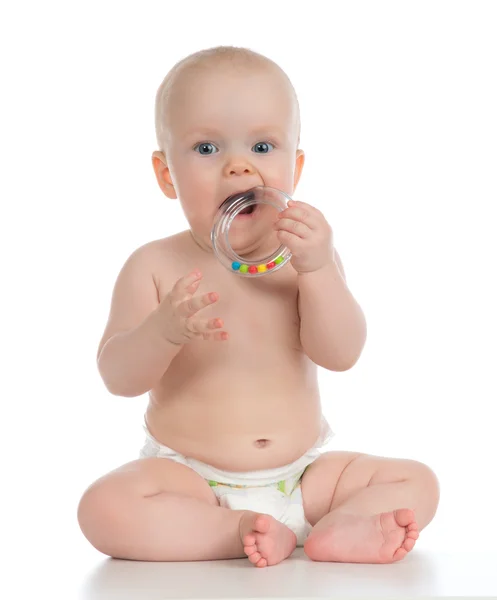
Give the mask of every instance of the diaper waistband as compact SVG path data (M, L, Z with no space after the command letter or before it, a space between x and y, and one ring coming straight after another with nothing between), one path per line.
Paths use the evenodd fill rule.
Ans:
M234 472L218 469L203 462L180 454L164 445L154 438L150 432L145 421L143 428L148 439L157 446L159 456L171 459L189 466L205 479L226 484L246 486L264 486L274 484L291 478L302 472L321 455L320 449L330 441L334 434L326 420L322 416L321 432L314 446L298 459L292 463L279 467L270 469L241 472Z

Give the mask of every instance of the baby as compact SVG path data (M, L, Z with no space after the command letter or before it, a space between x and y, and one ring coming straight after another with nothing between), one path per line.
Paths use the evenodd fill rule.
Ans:
M148 561L190 561L246 557L257 567L273 566L288 557L299 544L314 561L385 563L401 560L414 546L420 531L433 519L439 500L438 480L430 468L418 461L386 458L347 451L322 452L332 433L322 414L317 379L317 365L334 372L350 369L358 360L367 337L364 315L347 285L342 263L333 243L333 232L324 215L309 202L291 202L271 226L270 236L290 249L293 257L283 268L261 277L247 278L228 272L213 253L209 235L218 208L228 196L263 184L293 195L304 167L304 152L299 148L300 121L297 97L288 77L274 62L246 48L218 47L196 53L179 62L164 79L156 97L156 128L160 151L153 152L152 161L158 184L168 199L179 199L190 229L146 244L132 253L116 278L109 319L98 349L98 369L109 392L131 398L149 392L145 423L146 441L139 458L101 477L86 490L77 509L80 527L91 544L104 554L118 558ZM254 221L265 213L234 220L238 253L255 257Z

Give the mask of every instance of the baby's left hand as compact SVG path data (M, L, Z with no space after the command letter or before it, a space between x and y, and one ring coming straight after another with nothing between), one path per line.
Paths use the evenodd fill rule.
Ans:
M288 247L292 253L291 263L298 273L302 273L315 271L333 261L333 231L324 216L319 210L306 203L292 200L288 202L288 207L279 213L277 222L275 223L274 228L281 243Z

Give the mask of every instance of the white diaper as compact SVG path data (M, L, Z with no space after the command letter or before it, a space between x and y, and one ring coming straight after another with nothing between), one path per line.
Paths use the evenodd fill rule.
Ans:
M140 458L153 457L163 457L188 466L205 479L219 500L220 506L236 510L248 510L269 514L292 530L297 535L297 545L302 546L312 528L305 517L303 506L300 482L306 468L320 456L322 447L326 445L334 434L323 416L320 436L314 446L293 463L273 469L244 472L232 472L220 470L198 460L186 457L163 445L153 437L145 424L146 441L140 452Z

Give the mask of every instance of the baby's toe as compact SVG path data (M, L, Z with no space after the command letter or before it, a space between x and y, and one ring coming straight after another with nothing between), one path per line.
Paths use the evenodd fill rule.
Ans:
M411 551L413 549L416 542L415 540L410 538L406 538L402 546L406 551L407 552Z
M256 544L256 539L254 534L248 534L243 537L243 545L246 546L251 546Z
M418 526L416 522L413 522L408 525L406 529L407 529L408 534L419 536L419 531Z
M410 509L399 509L394 511L394 517L398 525L403 527L407 527L412 524L416 524L414 512Z
M265 558L261 558L260 561L257 562L256 566L259 567L266 567L267 565L268 564L266 559Z
M255 545L251 545L247 546L244 546L244 551L247 556L249 556L253 554L253 553L257 551L257 549Z
M404 547L401 547L397 549L393 556L393 560L394 562L398 561L402 559L406 556L408 552Z
M257 552L253 552L250 556L248 556L249 561L254 564L257 564L260 559L262 558L260 553L256 551Z

